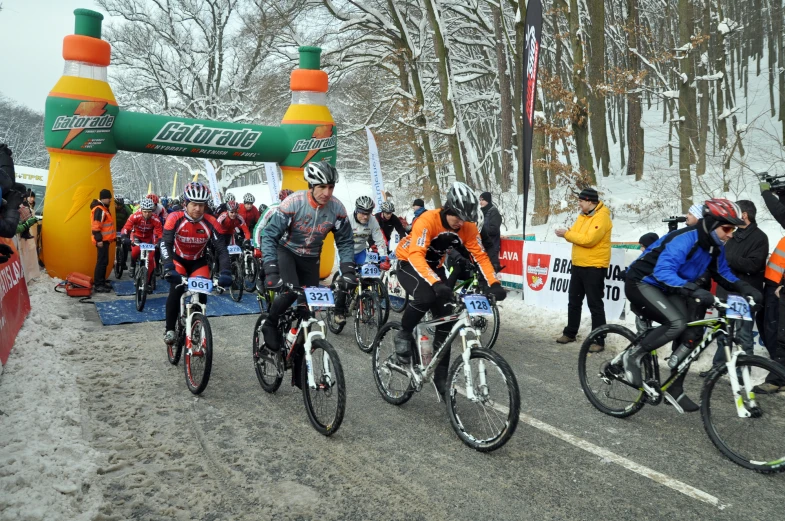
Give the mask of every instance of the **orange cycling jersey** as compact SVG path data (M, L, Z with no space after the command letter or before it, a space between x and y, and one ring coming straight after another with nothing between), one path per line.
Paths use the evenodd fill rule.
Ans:
M465 222L461 229L457 231L448 227L441 210L431 210L423 213L415 221L410 234L400 242L396 249L396 257L403 261L408 261L421 277L432 285L441 280L434 270L442 265L446 254L450 247L463 246L470 254L474 262L479 266L482 273L489 285L498 282L494 275L494 270L489 258L481 244L479 231L474 223Z

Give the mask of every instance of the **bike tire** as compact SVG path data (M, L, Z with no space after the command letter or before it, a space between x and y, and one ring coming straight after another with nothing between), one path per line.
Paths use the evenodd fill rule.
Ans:
M243 280L242 267L241 263L236 260L231 262L231 268L232 282L230 286L230 297L236 302L240 302L242 299L244 287L243 286Z
M382 313L381 318L380 327L386 323L389 317L390 309L390 301L386 286L380 279L375 284L379 298L381 313Z
M617 354L630 346L637 335L627 328L616 324L606 324L592 331L584 341L579 352L578 368L580 384L586 397L593 406L605 414L621 418L628 417L638 412L644 406L645 392L634 388L623 381L624 373L623 368L609 364ZM605 350L598 353L590 353L589 348L600 335L605 335ZM643 363L644 381L652 378L651 358L647 356ZM607 403L601 399L607 398Z
M247 270L244 262L243 265L243 283L245 292L250 293L254 292L256 288L257 268L255 260L253 257Z
M267 314L263 313L258 318L254 327L252 343L252 350L254 366L258 381L265 392L271 393L275 393L281 385L285 370L281 370L283 366L280 352L273 353L266 348L261 330L262 322L267 319Z
M346 323L338 324L335 320L335 307L327 307L324 312L324 320L330 331L334 334L340 334L344 328ZM330 287L335 293L337 286L337 281L339 274L337 271L332 278ZM348 305L351 294L346 295L346 307L348 310Z
M167 354L168 360L173 366L178 364L183 350L184 338L184 333L180 318L179 317L175 329L176 335L174 345L167 345Z
M139 312L143 311L146 302L148 286L148 280L147 273L143 273L142 269L138 269L135 278L134 276L135 296L135 302L137 311Z
M123 273L125 267L124 262L123 256L122 245L118 244L116 247L116 252L114 269L114 273L117 279L120 279Z
M341 363L337 353L333 346L326 339L315 339L312 344L313 369L317 389L311 389L308 384L308 365L303 357L300 369L303 398L310 423L319 433L325 436L331 436L338 430L344 417L346 402L346 387ZM333 414L324 420L317 411L318 402L323 402L322 396L326 395L327 399L335 397L335 410ZM333 378L329 378L326 374L316 375L317 367L322 367L325 361L325 355L329 360L328 364ZM325 352L322 356L318 354L319 350Z
M411 381L411 376L407 379L401 374L387 367L387 363L392 361L395 356L394 337L402 328L401 322L389 322L380 329L374 341L372 356L372 369L377 389L385 401L393 405L399 406L409 401L414 392ZM392 389L391 384L394 376L401 382Z
M485 366L486 379L486 388L495 387L488 383L491 379L506 387L507 402L501 398L491 399L486 396L475 401L468 400L463 392L458 392L465 390L464 362L463 357L457 357L448 374L448 390L446 394L448 413L452 427L463 443L480 452L490 452L498 449L505 445L516 430L520 415L520 393L516 377L506 360L497 353L486 349L476 348L471 351L470 360L485 361L478 364L478 372L487 364L495 364L495 373ZM476 433L468 431L468 425L473 414L461 412L465 409L469 409L471 405L479 406L476 423L484 428L498 426L498 432L488 432L480 439ZM484 389L479 386L480 379L475 377L473 381L475 394L482 397ZM466 406L457 406L464 401ZM492 421L493 416L497 418L497 422ZM498 396L504 396L503 390ZM502 404L497 403L502 399Z
M484 349L492 349L498 338L500 330L500 315L498 307L495 303L492 306L492 324L488 325L489 319L484 316L480 316L472 317L472 325L481 333L478 339Z
M201 349L195 352L193 348L185 349L184 360L184 365L186 384L190 392L196 395L200 394L204 391L208 384L211 372L213 350L213 346L211 330L209 322L206 316L201 313L193 313L191 320L191 337L194 338L194 331L198 328L203 329L199 339ZM198 375L194 368L195 364L202 366L201 375Z
M750 407L750 403L741 380L742 391L740 396L734 400L727 375L728 371L726 364L714 368L707 377L702 391L701 412L704 427L710 440L725 457L742 467L763 474L779 473L785 471L785 437L782 432L782 424L785 417L785 400L782 395L772 394L753 393L755 407ZM785 369L774 361L758 356L740 355L737 359L736 366L739 371L757 369L755 376L757 381L762 376L760 372L774 373L778 379L785 382ZM741 400L743 406L754 416L742 418L736 413L736 400ZM720 387L719 383L725 383L720 391L716 392ZM729 427L725 429L725 419Z
M357 301L354 314L354 319L355 339L358 346L361 351L368 353L372 351L375 338L382 324L381 320L382 314L379 297L375 292L366 290L361 293Z
M397 275L397 271L392 270L388 273L388 277L386 285L387 287L388 298L390 301L390 309L395 312L402 313L408 305L408 293L398 280ZM395 288L394 295L395 298L389 298L391 288Z

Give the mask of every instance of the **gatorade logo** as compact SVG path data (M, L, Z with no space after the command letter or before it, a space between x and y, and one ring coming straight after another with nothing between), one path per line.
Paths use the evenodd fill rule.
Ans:
M183 145L197 145L203 147L219 147L239 149L250 149L255 145L262 133L249 128L239 129L233 129L209 127L199 124L190 124L172 121L166 123L160 131L151 140L155 142Z
M58 116L55 121L52 127L52 131L57 131L68 130L69 132L64 141L61 148L65 147L85 129L98 130L110 130L114 123L115 117L106 113L106 102L100 102L92 101L90 102L81 102L74 111L73 116Z
M319 151L336 147L337 143L337 137L333 135L333 124L317 126L309 139L302 139L297 141L292 148L292 153L307 152L306 156L301 164L302 167L315 156Z

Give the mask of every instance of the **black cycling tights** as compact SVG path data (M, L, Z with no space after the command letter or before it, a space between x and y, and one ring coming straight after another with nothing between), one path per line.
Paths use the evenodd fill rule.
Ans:
M280 245L277 249L277 257L280 276L284 284L290 284L301 287L313 287L319 285L320 257L306 257L297 255ZM271 307L268 318L272 323L277 323L281 315L298 297L293 293L287 293L284 287L284 293L277 295ZM305 297L301 295L299 305L305 306Z

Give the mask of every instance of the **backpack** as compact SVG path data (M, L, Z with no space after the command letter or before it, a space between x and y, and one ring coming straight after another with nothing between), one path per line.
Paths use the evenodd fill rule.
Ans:
M57 290L63 286L67 295L71 297L90 297L92 294L93 282L93 278L78 272L71 272L66 278L66 279L55 287L55 291L62 292Z

